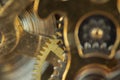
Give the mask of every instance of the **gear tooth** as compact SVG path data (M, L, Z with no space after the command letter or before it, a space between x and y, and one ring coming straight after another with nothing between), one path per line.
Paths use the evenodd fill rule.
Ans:
M64 45L62 41L59 41L58 44L64 51L64 47L63 49Z
M40 75L36 74L33 74L33 80L39 80L41 79L39 79ZM36 78L37 76L37 79Z
M44 51L48 48L44 46L42 47L40 53L41 51L46 52Z
M45 45L44 48L43 46L44 51L48 49Z
M36 69L34 69L33 72L34 72L33 75L37 75L35 73L39 71Z
M59 32L58 32L55 34L59 37L62 37L62 34Z
M48 48L48 44L45 43L44 47Z
M51 39L48 39L46 42L46 43L51 44Z
M49 48L49 44L51 43L45 43Z
M44 55L45 51L40 50L42 51L40 51L41 56Z
M59 42L60 44L64 44L63 43L60 39Z
M54 35L51 37L54 39L58 38Z
M42 46L41 51L45 51L45 50Z
M49 40L50 43L48 44L52 43L53 39L49 39Z
M51 38L47 39L45 44L47 44L47 45L52 43L53 39L54 38ZM52 37L53 37L53 36L52 35Z
M34 64L35 69L34 67L35 70L39 68L40 64L39 65L40 61L36 61L38 62Z
M51 43L52 40L48 39L50 40L45 43L45 44L47 48L48 48Z
M40 60L41 56L39 54L37 57L37 60Z

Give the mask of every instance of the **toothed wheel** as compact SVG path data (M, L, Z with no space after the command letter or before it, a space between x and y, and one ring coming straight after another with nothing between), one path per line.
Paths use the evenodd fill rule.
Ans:
M55 34L51 39L47 39L46 43L45 43L41 49L39 54L36 59L37 59L35 66L34 73L34 79L37 80L61 80L64 69L65 71L66 61L66 56L67 54L64 49L64 45L63 47L60 46L64 44L62 43L61 39L57 39L57 36L59 36L60 32L59 34L58 32L56 36ZM46 71L42 72L42 71L44 67L44 65L47 60L48 69L49 68L51 68L47 70L49 71ZM50 71L52 72L49 72Z
M44 38L46 39L45 42L40 50L39 54L36 57L36 62L35 67L33 72L34 72L33 76L34 80L62 80L62 77L64 73L66 67L67 61L67 52L63 42L63 28L62 30L63 26L62 28L63 24L63 19L65 18L58 16L60 15L55 15L57 21L55 22L57 22L56 26L57 24L57 29L55 35L54 35L50 37Z

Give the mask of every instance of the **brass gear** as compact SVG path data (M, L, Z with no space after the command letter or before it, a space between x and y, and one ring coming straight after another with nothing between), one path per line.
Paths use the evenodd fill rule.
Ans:
M61 34L60 32L57 32L56 35L52 36L52 38L49 38L46 42L41 49L39 53L39 55L37 55L36 60L36 62L35 67L33 73L34 71L33 78L34 76L34 80L41 80L42 74L42 69L44 64L47 59L47 58L51 53L51 52L58 57L57 63L59 64L55 65L56 63L55 64L53 60L53 63L54 69L53 73L49 78L48 80L61 80L59 79L60 77L60 73L58 72L62 72L62 74L65 68L66 62L67 57L66 59L66 52L64 47L60 47L61 44L63 46L62 40L57 38L59 36L60 38ZM59 74L59 78L58 76ZM52 60L51 61L52 63Z
M58 18L56 20L57 28L56 32L53 36L46 38L45 42L40 50L39 54L36 57L36 62L35 67L33 72L34 72L33 76L33 80L62 80L62 77L66 67L67 63L67 51L64 45L63 38L63 23L64 17L61 17L57 15L54 15ZM52 68L53 70L49 76L47 76L47 79L41 78L44 76L43 73L44 68L43 70L44 66L45 67L44 65L46 61L51 65L52 65ZM47 74L49 73L44 73ZM47 72L49 72L48 70Z

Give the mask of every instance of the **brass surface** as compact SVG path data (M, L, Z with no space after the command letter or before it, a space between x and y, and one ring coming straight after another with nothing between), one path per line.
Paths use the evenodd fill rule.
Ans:
M51 16L49 20L41 20L34 11L33 8L34 5L30 5L35 2L32 1L34 0L7 0L5 2L3 1L0 2L1 7L0 8L0 31L1 35L0 44L0 70L0 79L3 80L32 80L33 68L36 61L35 58L35 56L39 53L42 41L43 38L39 35L48 36L51 34L51 36L54 32L54 29L51 29L55 26L54 23L54 18L52 17ZM52 28L50 27L51 28L47 31L45 30L48 29L51 24ZM1 3L4 2L4 4ZM45 27L46 25L46 28ZM27 75L24 75L25 74Z
M61 0L55 1L57 0L50 0L52 1L46 0L41 0L38 7L39 9L38 13L40 17L44 19L51 15L58 13L64 16L65 18L64 25L64 29L63 33L64 35L64 39L65 45L67 49L70 53L69 54L69 61L70 63L68 69L67 67L68 72L65 78L65 76L64 75L64 80L74 80L75 77L78 70L79 70L85 66L91 64L91 63L95 64L96 63L101 64L105 66L106 66L111 69L111 68L115 68L117 70L114 72L120 71L118 70L120 69L115 67L119 65L119 60L115 59L114 57L119 44L120 39L119 35L120 30L119 25L120 25L119 20L120 22L119 11L119 7L116 6L119 6L119 0L111 0L103 2L97 3L97 0L67 0L65 1ZM109 56L95 53L93 55L89 54L83 55L82 48L79 41L77 37L78 37L78 30L80 25L83 20L89 16L94 15L94 14L98 14L103 15L107 17L111 20L112 20L116 27L116 39L115 44L114 44L110 55ZM112 73L112 72L113 71L109 72ZM92 58L90 57L93 56Z
M42 70L44 66L43 66L45 62L46 60L47 62L47 56L48 58L51 54L52 51L54 55L55 53L55 57L56 55L60 61L61 59L61 62L63 62L65 57L64 58L65 53L63 49L58 46L58 43L61 41L55 37L57 36L53 36L53 39L48 39L47 41L40 51L39 55L37 56L37 60L34 71L34 75L33 76L35 80L42 80ZM46 76L46 79L49 79L50 77L47 78ZM55 74L53 75L51 76L53 76L57 75ZM54 66L56 65L54 64L53 64ZM52 63L54 63L53 61ZM50 80L52 80L51 78ZM54 60L54 57L53 58ZM49 61L50 63L50 60Z
M92 38L97 39L101 39L103 37L104 33L102 29L98 28L94 28L91 32L91 34Z
M93 73L102 75L108 80L112 80L120 74L120 61L119 54L115 52L118 51L119 47L120 38L119 33L120 35L120 0L5 0L1 0L0 3L0 66L0 80L82 80L85 76ZM108 18L115 24L116 32L116 39L111 51L109 55L98 53L93 53L83 54L83 47L81 46L81 42L78 37L78 31L82 22L88 17L92 15L97 15L102 15ZM104 34L103 30L94 27L90 34L93 38L100 39ZM82 36L84 35L79 35Z

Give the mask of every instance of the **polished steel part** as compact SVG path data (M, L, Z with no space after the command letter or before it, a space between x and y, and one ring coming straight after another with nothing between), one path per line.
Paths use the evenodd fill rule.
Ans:
M56 23L55 16L51 16L47 19L43 20L39 18L39 17L35 12L30 9L24 12L24 13L19 16L20 20L20 22L24 30L32 34L44 36L48 37L54 34L56 29L55 25L56 27Z

